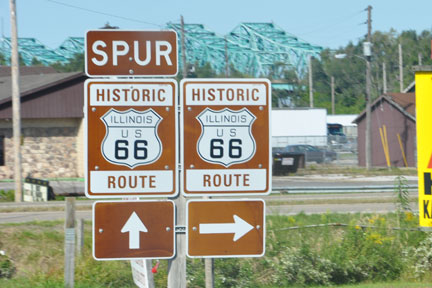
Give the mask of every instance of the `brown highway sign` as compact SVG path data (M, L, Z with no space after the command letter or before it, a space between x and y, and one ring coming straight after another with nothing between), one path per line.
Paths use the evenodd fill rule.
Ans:
M177 35L175 31L140 31L108 30L104 29L102 30L94 30L88 31L86 35L85 52L85 71L88 76L127 76L131 77L140 76L175 76L178 70L177 57Z
M116 260L140 258L146 258L169 259L175 257L175 205L173 201L96 201L93 205L93 255L96 260Z
M184 194L188 196L255 195L264 195L271 192L271 166L270 135L271 83L266 79L184 79L180 83L182 115L181 124L183 153L181 162L183 169L182 180Z
M262 199L230 200L225 199L223 200L191 200L187 202L187 255L192 258L199 257L223 258L226 257L259 257L265 255L265 203Z
M177 84L175 80L163 79L118 80L94 79L85 81L85 105L84 109L85 119L85 170L86 176L85 191L87 197L91 198L132 196L149 197L172 197L178 193L177 184L177 140L178 136L177 119Z

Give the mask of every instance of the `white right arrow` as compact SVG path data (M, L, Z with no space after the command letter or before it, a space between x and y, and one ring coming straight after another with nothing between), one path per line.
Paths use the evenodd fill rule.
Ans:
M129 249L139 249L140 247L140 232L148 232L147 228L146 227L138 216L135 212L133 212L121 230L121 233L124 233L129 232Z
M233 215L234 223L213 223L199 224L199 234L221 234L234 233L233 241L235 242L246 234L254 228L254 227L236 215Z

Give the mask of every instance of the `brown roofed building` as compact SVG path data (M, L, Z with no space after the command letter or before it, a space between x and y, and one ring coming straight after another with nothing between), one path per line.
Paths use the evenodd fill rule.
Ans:
M51 69L27 68L20 67L21 120L22 132L22 158L23 176L44 178L83 177L83 101L84 81L88 78L82 73L55 73ZM13 178L14 165L12 135L12 118L11 79L10 74L1 74L0 79L0 179Z
M391 167L416 167L417 163L416 144L416 130L415 107L415 93L388 93L377 98L371 105L371 127L372 133L371 142L372 166L377 167L387 167L387 161L384 147L388 147L388 154ZM360 166L365 166L365 129L366 131L365 110L353 121L358 125L358 158Z

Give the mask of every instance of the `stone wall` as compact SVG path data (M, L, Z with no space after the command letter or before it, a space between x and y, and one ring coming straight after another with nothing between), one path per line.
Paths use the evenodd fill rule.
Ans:
M73 119L70 121L53 120L36 120L23 122L21 145L23 177L30 176L36 178L62 178L77 177L82 176L77 167L78 154L77 141L80 119ZM0 166L0 179L12 179L14 172L14 158L13 147L12 128L6 127L5 123L0 124L0 135L5 135L5 166Z

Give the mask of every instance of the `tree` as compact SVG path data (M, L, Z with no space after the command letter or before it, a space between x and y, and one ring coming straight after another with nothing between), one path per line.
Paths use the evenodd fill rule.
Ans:
M5 56L1 53L0 54L0 65L6 65L6 60Z
M58 62L51 65L57 72L84 72L84 54L82 53L78 53L74 55L74 57L68 63L64 64Z

